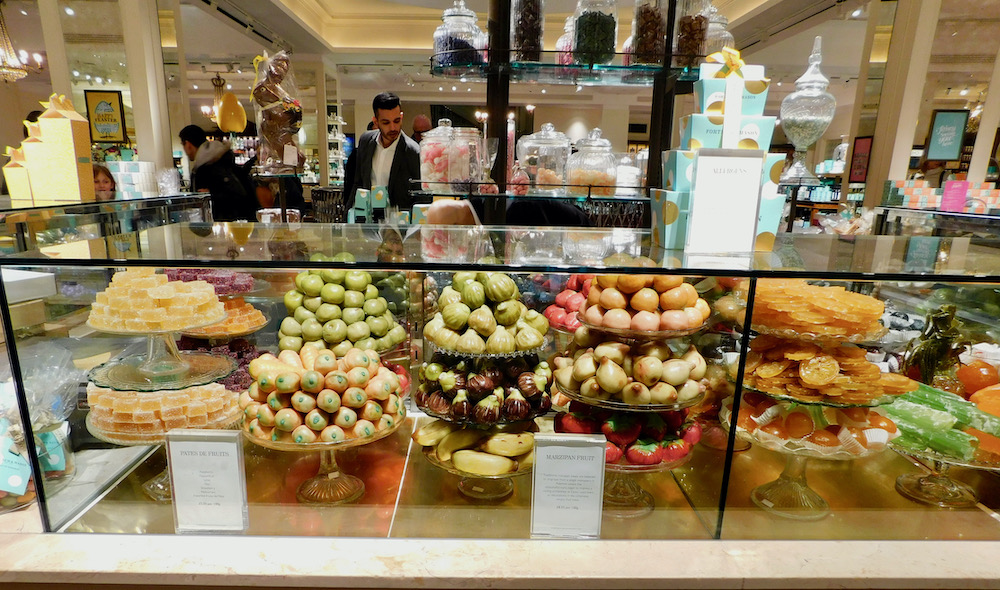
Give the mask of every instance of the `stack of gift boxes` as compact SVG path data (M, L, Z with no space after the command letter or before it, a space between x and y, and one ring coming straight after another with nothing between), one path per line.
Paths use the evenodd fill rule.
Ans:
M377 219L382 219L397 224L427 224L426 215L430 205L426 204L413 206L411 211L394 210L388 217L386 211L388 207L388 192L386 187L377 186L370 189L357 189L355 195L354 206L348 211L347 218L348 223L372 223Z
M902 207L914 209L941 209L943 204L944 189L931 187L926 180L890 180L885 182L882 200L882 205L889 207ZM968 183L963 211L971 213L985 213L992 209L1000 209L1000 190L997 190L994 183Z
M122 199L133 199L157 197L159 193L155 175L155 166L153 162L135 161L107 161L103 163L113 175L116 185L116 191L120 194Z
M8 147L6 152L10 159L2 168L13 208L55 205L77 202L93 202L95 198L90 146L89 122L75 110L71 101L64 96L53 94L48 102L43 102L44 111L35 123L25 121L29 136L21 144L19 148Z
M380 219L385 217L385 211L388 206L388 193L386 187L381 186L377 186L370 189L357 189L355 194L354 205L348 212L347 217L347 223L374 223L376 214Z
M730 56L721 63L704 63L700 65L699 79L694 86L695 101L699 112L680 118L681 148L663 152L662 165L663 190L653 190L651 201L653 242L660 247L679 250L685 248L698 152L704 148L730 148L767 151L770 145L776 118L763 115L768 93L769 79L765 78L763 65L743 65L735 51L730 51ZM778 182L785 163L785 153L765 153L760 183L760 201L757 235L768 233L773 237L777 230L785 200L778 192ZM736 75L738 85L726 78ZM739 64L733 66L733 53Z

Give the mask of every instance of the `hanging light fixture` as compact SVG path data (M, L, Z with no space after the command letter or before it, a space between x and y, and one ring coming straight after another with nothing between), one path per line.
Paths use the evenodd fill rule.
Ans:
M226 81L222 78L220 73L216 73L215 77L210 80L213 86L213 91L214 99L210 112L207 106L202 108L203 114L213 122L217 124L220 107L223 95L226 91Z
M27 52L22 50L19 54L14 50L8 30L6 26L2 11L4 0L0 0L0 78L5 82L14 82L27 76L29 72L37 72L42 70L42 57L38 52L32 55L37 65L33 66L29 65Z

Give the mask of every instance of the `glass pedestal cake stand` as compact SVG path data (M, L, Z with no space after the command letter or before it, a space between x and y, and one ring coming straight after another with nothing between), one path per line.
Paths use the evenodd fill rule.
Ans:
M393 426L377 432L370 437L350 439L338 442L321 442L302 444L291 442L281 442L258 438L244 430L243 434L251 443L273 450L295 452L320 452L320 467L317 475L303 482L296 491L296 498L300 503L330 505L350 503L358 499L365 493L365 483L359 478L341 471L336 460L336 452L369 444L387 437L395 432L405 420L405 407L401 409Z
M929 449L919 450L909 447L894 445L890 441L890 446L899 453L931 462L933 466L930 474L903 474L896 479L895 488L901 495L917 502L947 508L965 508L975 506L979 500L975 490L963 483L956 481L947 475L951 465L995 472L1000 472L1000 456L983 451L977 451L977 455L968 461L935 452Z
M165 443L165 433L135 434L130 433L127 435L105 431L95 425L92 420L92 414L88 414L86 420L86 426L91 435L103 442L120 446L160 445ZM171 500L172 494L169 472L169 467L165 467L159 474L143 483L142 488L144 493L151 499L158 502L167 502ZM224 421L226 425L223 429L233 429L238 425L241 413L239 409L235 408L231 417Z
M473 500L490 501L502 501L512 495L514 488L512 478L519 476L530 474L532 469L531 464L525 467L519 466L518 470L514 472L491 476L468 473L458 469L449 461L443 461L438 458L434 447L424 447L423 452L424 456L431 464L452 474L461 476L457 487L460 493Z
M179 352L171 331L140 332L108 330L91 326L88 321L88 326L103 333L128 336L146 336L146 353L113 359L92 369L88 374L89 380L98 386L123 391L140 391L144 392L181 389L213 382L226 377L238 367L235 360L223 355L189 351ZM188 326L178 332L209 326L224 320L224 316L205 323Z
M766 439L758 436L759 430L753 433L738 427L737 438L786 455L786 465L777 479L754 488L751 492L751 499L755 505L767 512L789 519L805 521L820 520L830 514L829 503L817 492L810 487L806 478L806 467L810 458L825 460L848 461L870 456L885 451L889 446L867 449L860 453L854 453L842 448L807 446L793 439L782 439L768 434ZM731 428L732 411L730 405L724 404L719 414L721 424L727 430ZM871 405L852 406L848 404L831 404L815 401L805 402L797 400L798 404L843 407L871 407ZM760 391L744 388L777 399L782 399L788 396L776 397Z
M633 518L645 516L654 510L654 500L650 493L641 488L632 475L672 470L684 464L692 457L689 452L685 457L672 462L662 462L655 465L637 465L625 463L607 464L604 486L604 509L611 516L622 518ZM620 401L591 399L575 391L565 389L557 385L555 389L572 400L581 402L594 407L621 412L645 413L682 410L699 404L704 398L704 392L689 400L673 404L630 405Z

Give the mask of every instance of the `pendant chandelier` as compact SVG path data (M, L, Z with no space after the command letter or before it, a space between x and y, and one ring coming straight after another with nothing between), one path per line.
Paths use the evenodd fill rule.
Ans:
M36 63L35 67L28 65L28 56L27 51L15 52L2 12L3 0L0 0L0 78L5 82L14 82L27 76L29 72L39 72L42 67L42 56L36 52L33 57Z
M212 107L205 106L201 106L202 114L218 125L218 115L220 107L222 101L222 97L226 90L226 81L222 78L220 73L217 72L215 77L211 81L213 88L213 92L214 98Z

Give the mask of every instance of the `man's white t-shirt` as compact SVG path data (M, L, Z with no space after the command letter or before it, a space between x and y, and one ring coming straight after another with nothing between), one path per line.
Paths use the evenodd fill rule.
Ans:
M400 139L401 135L396 138L387 148L382 146L381 139L381 134L376 139L376 151L373 157L371 175L371 187L388 186L392 166L396 147Z

